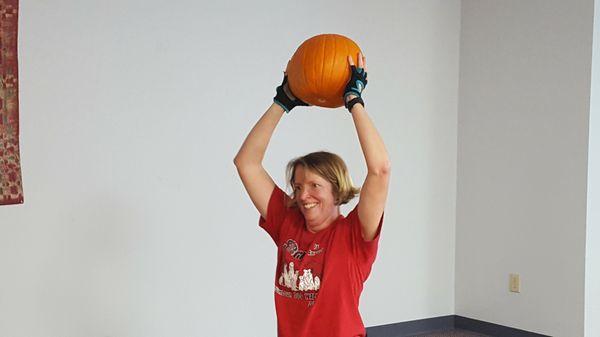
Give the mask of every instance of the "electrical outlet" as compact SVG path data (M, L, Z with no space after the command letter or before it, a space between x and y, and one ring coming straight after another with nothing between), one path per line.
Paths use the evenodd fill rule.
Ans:
M520 278L519 274L510 274L509 279L509 289L511 292L520 293Z

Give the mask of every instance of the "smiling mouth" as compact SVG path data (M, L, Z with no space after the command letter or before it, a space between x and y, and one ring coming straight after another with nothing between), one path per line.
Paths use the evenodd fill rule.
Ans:
M303 208L306 210L309 210L314 208L320 203L306 203L308 204L303 204Z

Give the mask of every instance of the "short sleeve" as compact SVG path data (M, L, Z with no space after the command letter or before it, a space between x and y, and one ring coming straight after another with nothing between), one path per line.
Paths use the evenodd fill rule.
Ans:
M275 185L269 200L267 208L267 218L265 219L261 216L259 216L259 226L265 230L269 234L277 245L279 242L279 236L281 227L288 211L287 202L288 196L279 187Z
M380 218L377 230L374 239L370 241L366 241L363 239L360 220L358 216L358 205L356 205L354 209L349 213L347 218L350 226L350 232L352 252L357 262L359 267L363 273L363 279L366 280L371 269L371 267L376 258L381 229L382 228L384 213Z

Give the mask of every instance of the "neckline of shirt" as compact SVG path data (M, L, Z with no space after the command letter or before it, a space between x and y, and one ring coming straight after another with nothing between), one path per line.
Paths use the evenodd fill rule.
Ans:
M341 219L346 218L341 214L339 214L337 218L326 228L322 230L315 233L312 232L308 230L308 229L306 226L306 222L304 222L304 231L309 234L309 235L314 236L320 235L329 231L334 227L337 226L338 223Z

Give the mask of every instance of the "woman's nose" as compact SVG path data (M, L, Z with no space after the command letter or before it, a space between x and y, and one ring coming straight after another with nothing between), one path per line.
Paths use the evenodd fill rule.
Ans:
M305 200L308 196L308 191L305 189L304 189L300 191L300 195L299 196L300 200Z

